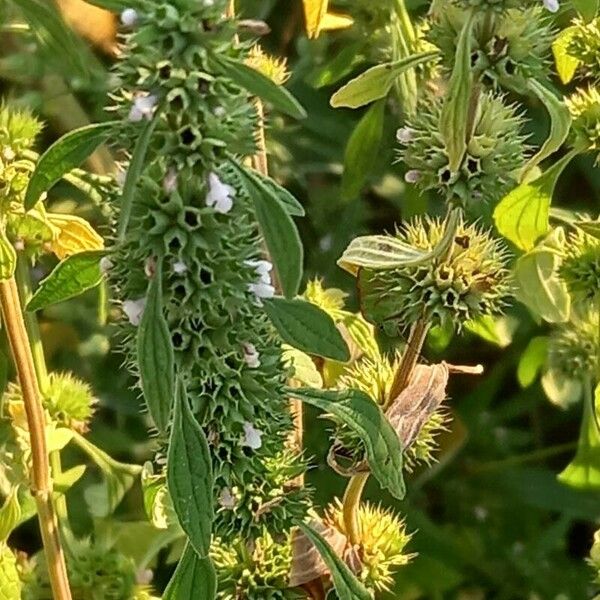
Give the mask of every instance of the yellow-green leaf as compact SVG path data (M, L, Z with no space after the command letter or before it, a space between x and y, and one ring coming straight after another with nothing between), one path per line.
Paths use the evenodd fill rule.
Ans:
M571 0L575 8L583 18L587 22L591 21L596 15L600 4L600 0Z
M558 74L563 84L569 83L573 78L580 63L578 59L568 54L568 49L574 36L577 31L576 27L572 26L562 30L552 44L552 49Z

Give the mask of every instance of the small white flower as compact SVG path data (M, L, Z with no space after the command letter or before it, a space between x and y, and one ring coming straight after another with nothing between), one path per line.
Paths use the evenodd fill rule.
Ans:
M224 508L231 509L235 508L236 503L236 499L229 488L225 487L220 492L218 501L220 505Z
M16 155L13 149L9 146L5 146L3 149L2 154L5 159L9 161L11 161L15 159Z
M248 422L244 422L243 426L244 430L244 440L243 445L255 450L260 448L262 445L262 438L263 432L255 428L252 424Z
M220 105L213 110L214 115L220 118L224 117L226 113L226 109Z
M105 274L108 273L113 266L113 264L109 258L105 256L101 258L99 265L100 267L101 273Z
M118 170L115 176L115 178L116 182L119 187L119 188L123 188L127 175L127 171L123 170Z
M152 582L153 578L153 571L150 569L140 569L136 574L136 583L140 585L148 585Z
M123 10L120 16L121 23L126 27L131 27L135 26L138 20L138 14L136 10L132 8L128 8Z
M271 284L271 276L270 274L273 268L273 264L268 261L264 260L247 260L243 263L253 268L259 277L260 282L267 284Z
M406 172L405 177L404 177L406 182L411 183L417 183L421 178L421 173L417 170L410 170Z
M397 141L405 145L411 142L413 138L413 133L414 133L412 129L408 127L402 127L397 130L396 135Z
M177 185L177 172L172 168L168 170L168 171L163 181L163 188L164 192L168 194L172 193L176 189Z
M544 7L549 11L553 13L555 13L559 10L560 6L559 4L559 0L543 0Z
M181 274L185 273L188 269L187 265L182 261L178 261L173 264L173 271L177 274Z
M242 344L244 352L244 359L246 363L250 368L254 369L260 367L261 364L260 359L260 355L255 346L251 342Z
M208 176L208 180L209 190L206 199L206 203L209 207L213 207L218 212L222 214L228 213L231 209L233 205L233 198L236 192L234 188L222 182L216 173L211 172Z
M247 289L254 294L258 299L271 298L275 296L275 290L274 286L261 282L249 284Z
M319 242L319 247L322 252L326 252L330 250L331 250L333 243L333 236L330 234L326 234Z
M138 96L134 99L133 104L130 110L128 118L130 122L139 122L145 118L149 120L152 116L157 102L157 96L149 94L151 95Z
M153 257L148 257L145 262L144 265L144 272L147 278L151 278L155 276L156 270L156 259Z
M20 239L18 239L13 242L14 249L18 251L22 251L25 249L25 245L24 240Z
M137 326L140 324L141 318L144 311L146 301L145 297L134 300L128 300L124 301L122 306L123 310L127 317L129 321L132 325Z

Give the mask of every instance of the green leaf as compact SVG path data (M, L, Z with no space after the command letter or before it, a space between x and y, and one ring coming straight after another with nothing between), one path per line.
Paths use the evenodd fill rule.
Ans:
M517 378L521 387L526 388L532 384L547 361L548 351L548 337L544 336L539 336L531 339L522 354L519 361L517 371Z
M271 104L278 110L296 119L303 119L307 116L305 110L289 91L282 86L278 85L269 78L250 66L244 64L224 57L219 57L216 62L222 73L251 94L258 97Z
M473 75L471 69L471 47L474 18L476 11L472 9L463 27L458 40L453 71L451 75L445 100L440 117L440 132L444 140L450 170L455 173L460 166L467 148L467 142L469 113L472 102L471 97L473 89Z
M59 263L50 274L41 283L27 305L27 310L32 312L79 295L99 284L102 278L100 267L100 260L105 253L101 251L85 251L70 256Z
M18 497L19 488L17 487L12 488L10 492L7 496L1 508L0 506L0 544L4 544L14 529L20 524L22 512Z
M168 325L163 313L162 298L162 286L161 269L157 268L155 275L149 285L146 302L138 330L137 347L137 353L140 381L145 401L153 421L160 432L165 432L168 426L175 393L174 370L174 354Z
M53 484L54 482L53 491L59 493L64 494L78 481L79 481L86 471L86 465L78 465L66 471L61 472L58 476L54 476Z
M485 340L501 348L505 348L509 346L512 341L513 335L518 325L518 321L507 316L495 317L489 315L485 315L476 320L467 322L464 328Z
M188 537L191 545L199 556L207 556L210 547L214 514L213 480L211 456L205 434L193 415L182 380L178 378L173 423L168 451L167 468L167 482L173 505L181 526Z
M326 86L330 86L349 75L357 67L365 61L364 48L364 43L361 39L361 41L344 46L332 59L314 69L306 78L306 82L311 86L318 89Z
M578 445L575 457L571 462L558 476L559 481L572 487L582 490L591 490L596 491L600 490L600 432L598 426L598 417L594 415L596 407L600 406L600 387L597 386L592 396L591 383L586 381L583 408L583 415Z
M574 25L561 31L552 44L552 49L558 74L563 84L569 83L573 78L580 63L580 60L568 54L569 47L574 37L578 30Z
M48 190L67 173L82 164L96 149L99 145L106 141L114 127L113 122L88 125L67 133L48 148L41 156L37 162L35 169L29 181L24 200L25 210L30 210L39 200L41 195Z
M190 600L194 598L201 600L212 600L216 597L217 581L214 567L209 557L200 558L194 550L191 544L187 544L175 572L162 597L163 600Z
M16 261L17 259L16 252L13 246L7 238L3 230L0 230L0 281L4 281L11 278L14 274L16 266Z
M573 150L557 162L538 178L532 182L520 184L500 201L496 207L493 214L494 220L499 232L521 249L528 251L532 249L539 238L547 233L549 225L549 213L553 192L559 177L564 169L577 152Z
M346 200L356 197L360 192L369 174L376 163L384 129L385 105L384 101L378 101L362 117L353 131L346 146L344 156L344 169L341 186L342 197Z
M117 226L117 240L122 241L125 236L131 215L137 186L144 168L145 160L148 148L154 131L158 123L163 106L160 104L154 114L153 118L145 123L137 141L130 160L125 179L121 196L119 218Z
M580 400L583 390L583 386L580 380L567 378L560 372L554 369L548 369L542 376L541 381L543 389L550 402L559 407L565 409L576 403Z
M350 358L350 352L346 343L330 315L315 305L300 299L286 299L277 297L263 301L265 310L284 342L304 352L343 362L347 362Z
M136 8L136 2L128 0L86 0L87 3L91 4L112 12L119 13L128 8Z
M345 563L330 546L323 536L308 525L304 523L298 523L298 526L316 548L330 571L334 586L339 600L372 600L373 597Z
M360 437L365 446L370 467L373 474L383 488L388 490L395 498L401 499L405 496L406 490L402 474L403 463L400 439L380 408L367 394L355 389L341 391L317 390L306 388L294 389L289 387L287 393L336 417Z
M286 367L290 368L292 373L289 378L298 382L303 386L308 386L312 388L323 388L323 378L311 356L288 345L283 345L282 359Z
M571 302L567 287L558 274L560 259L553 251L542 247L532 251L520 257L516 264L515 271L515 279L518 286L516 293L517 299L527 306L534 314L551 323L560 323L565 322L569 319Z
M305 216L305 212L304 208L296 198L286 189L271 178L253 170L252 174L258 178L264 187L268 189L269 196L277 199L289 215L302 217Z
M591 21L597 15L598 9L600 5L600 0L572 0L573 5L583 18L587 22Z
M386 97L390 91L395 81L400 74L425 62L432 60L440 54L436 50L410 56L397 61L378 65L369 69L350 81L341 88L331 97L330 103L333 108L346 107L354 109Z
M572 120L569 110L562 100L552 92L545 86L535 80L531 79L527 83L528 89L534 92L538 98L545 106L551 118L551 125L550 134L540 149L526 164L521 174L521 182L525 179L530 171L539 164L546 158L558 150L562 145L568 136Z
M264 185L263 181L252 171L240 166L234 159L230 163L239 177L247 193L254 203L255 213L271 259L273 263L284 295L288 298L293 298L298 292L302 275L303 249L299 234L295 224L275 193L272 186Z

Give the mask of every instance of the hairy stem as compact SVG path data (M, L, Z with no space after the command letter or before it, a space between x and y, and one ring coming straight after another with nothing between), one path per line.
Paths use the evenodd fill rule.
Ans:
M369 472L355 474L350 480L346 489L343 500L343 517L345 529L348 538L353 546L360 544L361 538L360 524L358 517L358 511L364 489L369 477Z
M32 479L31 486L36 506L52 590L55 600L71 600L72 596L70 591L64 555L61 545L56 514L52 501L52 484L46 439L45 418L32 350L29 340L16 281L14 276L7 280L0 281L0 305L8 339L22 393L29 431L32 463Z

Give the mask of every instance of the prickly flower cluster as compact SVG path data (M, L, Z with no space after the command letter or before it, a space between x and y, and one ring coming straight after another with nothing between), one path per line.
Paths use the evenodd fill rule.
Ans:
M594 87L591 86L586 89L584 88L579 89L566 99L566 104L573 118L571 135L574 139L574 145L582 150L596 153L596 164L600 163L600 92Z
M582 77L596 81L600 81L600 16L587 23L582 19L575 19L565 35L568 35L567 54L578 62L578 70Z
M149 122L154 128L125 236L114 248L108 271L123 311L121 330L124 349L135 372L136 333L144 308L149 278L162 278L162 304L175 354L175 369L183 378L196 416L206 432L213 458L217 515L214 527L226 547L235 539L253 545L267 534L276 538L289 533L292 518L303 518L308 494L289 483L305 468L301 459L288 447L291 419L284 390L286 371L282 366L280 342L263 311L262 301L275 293L271 264L263 259L261 242L251 203L229 165L230 157L253 154L255 147L256 114L251 96L223 72L223 60L247 61L247 46L236 41L237 21L224 17L227 1L201 2L181 0L169 3L147 2L137 16L116 69L121 86L114 94L113 111L122 119L118 139L121 150L129 153ZM275 597L281 580L277 577L258 588L253 598ZM247 574L242 570L237 574L245 580Z
M487 315L500 314L507 304L512 289L507 265L509 256L503 243L493 237L490 232L478 225L461 222L447 252L420 263L379 270L362 269L359 278L363 313L376 325L393 327L395 322L405 326L423 318L433 325L438 324L460 328L463 323ZM417 219L399 229L395 237L416 249L424 251L432 251L444 235L445 226L443 221L426 217Z
M582 232L578 231L570 236L564 252L560 273L561 277L565 282L573 299L584 303L597 300L600 289L600 240Z

